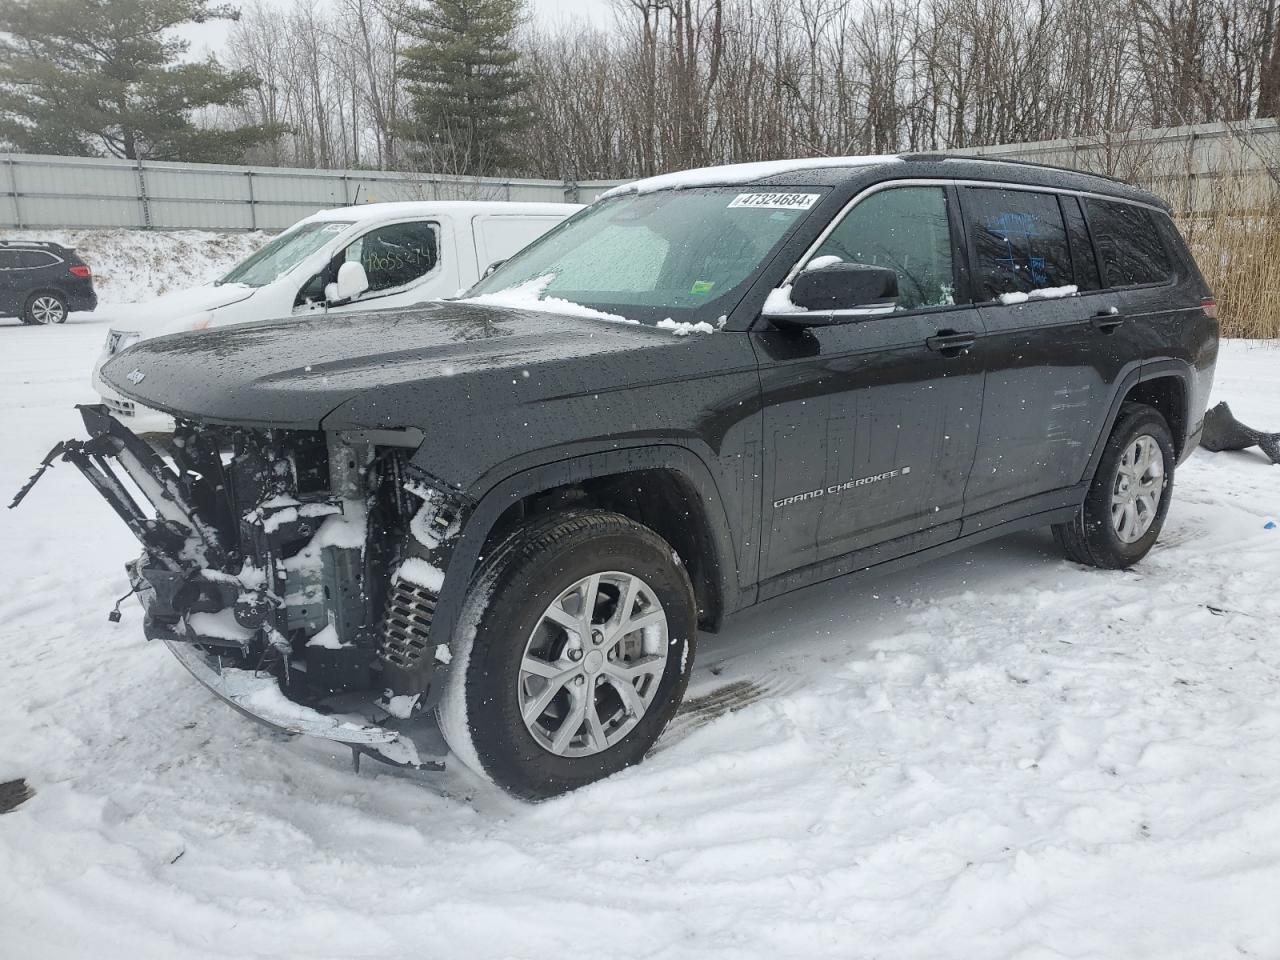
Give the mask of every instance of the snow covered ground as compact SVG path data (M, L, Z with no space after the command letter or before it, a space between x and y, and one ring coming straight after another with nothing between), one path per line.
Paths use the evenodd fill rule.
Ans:
M75 248L94 272L101 311L122 303L146 300L173 290L198 285L217 278L268 240L271 235L263 232L223 233L189 230L179 231L101 230L10 230L0 230L0 240L45 240Z
M132 600L117 626L105 614L127 588L121 564L136 552L130 537L70 467L58 466L18 511L0 515L0 782L26 776L37 795L0 820L0 957L185 958L189 957L426 958L580 957L813 958L1280 958L1280 526L1280 469L1251 452L1197 455L1181 470L1162 544L1133 572L1086 571L1060 559L1046 534L1018 535L909 572L813 587L734 620L722 635L703 638L688 705L647 763L576 794L535 806L513 802L456 770L436 777L409 776L367 761L359 775L328 745L278 739L211 699L160 646L144 642ZM72 403L91 399L87 370L106 332L103 322L77 316L62 329L0 325L0 493L15 490L54 441L79 432ZM1228 344L1215 389L1247 424L1280 430L1280 348Z

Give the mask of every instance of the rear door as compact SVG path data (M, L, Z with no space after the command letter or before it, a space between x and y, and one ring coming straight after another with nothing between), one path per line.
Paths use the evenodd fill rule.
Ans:
M982 422L974 465L965 493L966 533L1015 517L1057 506L1083 478L1099 432L1104 428L1115 386L1127 371L1141 363L1141 350L1125 326L1118 294L1102 286L1094 251L1076 195L1009 186L969 186L960 191L975 291L985 333L974 352L986 374Z
M954 225L955 194L951 188L934 184L894 186L870 193L858 201L813 252L809 262L824 258L895 268L899 277L899 309L891 314L805 329L784 329L765 323L752 334L760 360L764 417L765 464L761 572L764 580L885 544L869 562L883 561L957 536L964 486L973 460L981 406L982 374L964 345L980 333L978 310L954 301L963 260L960 236ZM762 589L762 597L799 584L780 580Z

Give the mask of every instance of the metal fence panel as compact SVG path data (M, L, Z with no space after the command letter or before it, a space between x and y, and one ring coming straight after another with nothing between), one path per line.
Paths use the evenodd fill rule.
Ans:
M320 209L374 201L455 199L590 202L616 182L590 181L575 184L549 180L473 178L366 171L321 170L159 162L136 163L119 159L0 154L0 227L80 228L111 227L222 230L279 230ZM1053 164L1114 175L1145 184L1183 212L1203 213L1229 206L1232 210L1256 208L1272 198L1277 187L1270 167L1280 168L1280 123L1272 119L1233 124L1213 124L1131 132L1101 137L976 147L952 152Z
M281 230L317 210L375 201L468 199L554 202L589 201L614 183L594 181L580 185L546 180L450 177L375 171L318 170L161 162L138 163L111 158L84 158L0 153L0 228L88 228L107 227L221 230Z

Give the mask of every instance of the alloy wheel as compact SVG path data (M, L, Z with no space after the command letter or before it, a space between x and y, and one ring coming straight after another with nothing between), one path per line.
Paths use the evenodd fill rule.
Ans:
M64 305L54 296L37 296L31 303L31 314L36 323L43 324L60 324L66 319L66 311Z
M519 670L518 704L525 727L543 748L561 757L583 757L602 752L625 738L650 709L666 668L669 638L668 619L655 592L641 577L612 571L593 574L568 587L545 609L526 644Z
M1111 514L1113 527L1119 539L1125 543L1135 543L1149 531L1157 516L1164 485L1165 466L1163 453L1155 438L1143 433L1132 442L1121 457L1113 484L1111 500Z

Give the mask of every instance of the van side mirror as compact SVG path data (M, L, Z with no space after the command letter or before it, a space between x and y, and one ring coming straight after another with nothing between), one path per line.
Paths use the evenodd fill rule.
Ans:
M841 262L802 272L795 279L790 290L790 302L798 309L794 311L768 311L766 317L777 324L799 326L831 325L858 318L888 314L895 311L899 294L897 273L893 269L863 264Z
M500 259L490 264L485 270L482 276L482 279L489 277L492 274L501 266L506 262L506 259Z
M369 289L369 281L363 265L357 261L350 261L342 264L339 268L336 283L328 284L325 291L326 300L332 303L353 300Z

